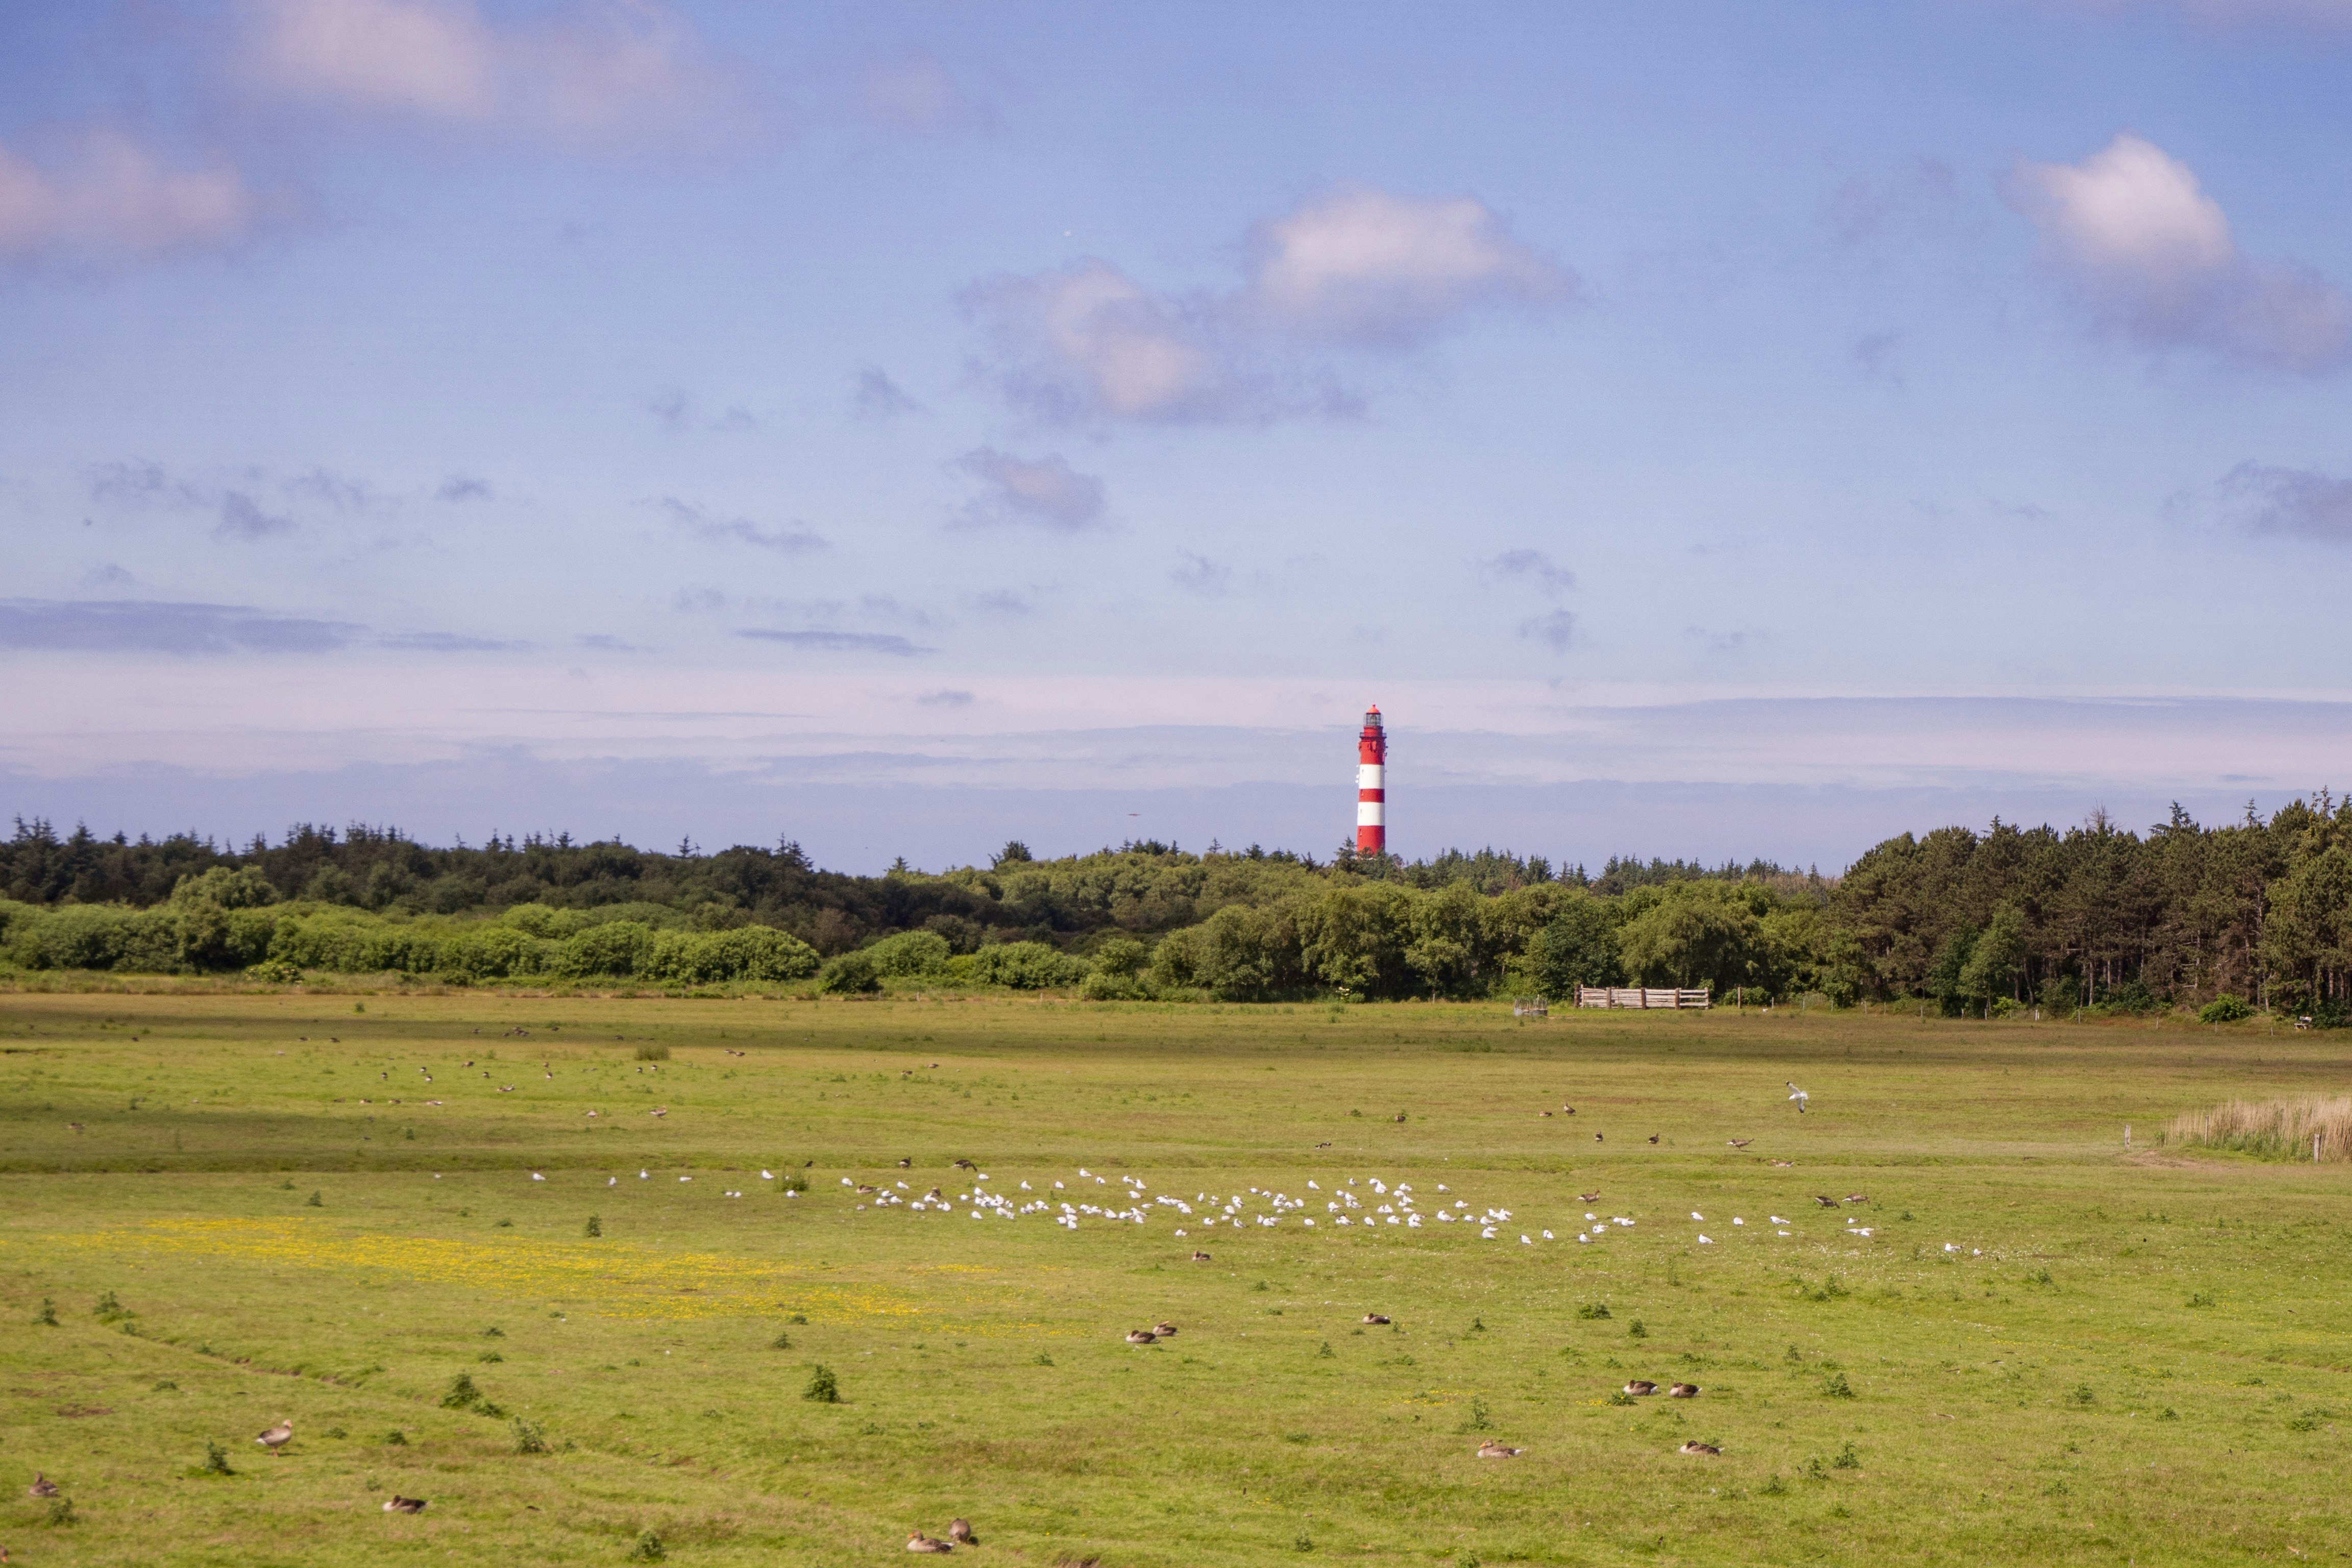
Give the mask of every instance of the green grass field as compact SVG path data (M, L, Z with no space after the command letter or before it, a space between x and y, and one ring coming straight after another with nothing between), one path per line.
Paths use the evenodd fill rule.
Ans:
M1 1540L17 1563L620 1563L660 1550L676 1564L880 1563L967 1516L983 1563L1100 1558L1107 1568L1285 1563L2179 1563L2346 1557L2352 1530L2340 1434L2352 1406L2352 1170L2152 1148L2168 1117L2231 1097L2344 1089L2336 1037L2231 1029L1941 1022L1885 1015L1585 1015L1520 1023L1493 1005L1127 1007L1044 1002L621 1000L493 994L0 994ZM284 1415L296 1436L274 1458L252 1438ZM1063 1203L1147 1215L1054 1223ZM817 1365L834 1373L839 1403L804 1398ZM1179 1333L1140 1348L1122 1336L1166 1319ZM394 1491L430 1501L419 1516L383 1512ZM1526 1451L1503 1462L1473 1457L1489 1437ZM976 1189L1033 1212L974 1211Z

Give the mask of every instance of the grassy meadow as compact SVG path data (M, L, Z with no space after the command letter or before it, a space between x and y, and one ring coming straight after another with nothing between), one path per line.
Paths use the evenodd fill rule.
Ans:
M1276 1563L2192 1563L2344 1557L2352 1528L2341 1428L2352 1418L2352 1168L2155 1146L2172 1117L2228 1100L2345 1090L2341 1038L2242 1026L1948 1022L1889 1013L1586 1014L1518 1022L1496 1005L1130 1006L1033 1000L803 1001L231 991L160 983L153 991L0 993L0 1539L16 1564L847 1563L898 1561L909 1532L970 1518L981 1563L1137 1568ZM296 1436L274 1457L252 1439L284 1416ZM1166 1320L1178 1333L1141 1347L1123 1336ZM394 1492L429 1500L414 1517L382 1511ZM824 1368L839 1401L804 1397Z

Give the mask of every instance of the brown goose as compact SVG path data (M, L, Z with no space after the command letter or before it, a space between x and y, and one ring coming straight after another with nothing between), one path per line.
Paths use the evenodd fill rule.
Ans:
M43 1472L37 1471L37 1476L29 1489L29 1495L36 1498L51 1498L58 1495L60 1489L56 1483L47 1479Z
M977 1541L968 1521L961 1517L950 1522L948 1532L949 1539L954 1543L965 1545L976 1545Z
M897 1163L898 1168L911 1168L911 1158L901 1158Z
M976 1170L976 1163L967 1158L957 1158L952 1162L953 1167L963 1170L971 1171Z
M427 1506L427 1500L406 1497L396 1493L383 1505L383 1511L413 1514L422 1512Z
M1580 1201L1590 1203L1599 1201L1601 1194L1597 1193L1579 1194Z
M1139 1329L1128 1332L1125 1337L1127 1342L1133 1345L1147 1345L1156 1342L1157 1335L1150 1331Z
M255 1441L275 1456L293 1436L293 1426L290 1418L281 1418L279 1423L257 1436Z
M911 1552L944 1553L954 1550L950 1542L925 1536L919 1529L911 1532L905 1549Z
M1848 1205L1864 1203L1869 1201L1866 1194L1856 1194L1847 1195L1843 1201Z
M876 1192L877 1188L870 1184L859 1184L855 1186L855 1191L861 1195L870 1194Z
M1212 1260L1209 1253L1197 1249L1192 1252L1191 1260L1197 1262L1207 1262Z
M1363 1315L1361 1321L1368 1325L1389 1325L1392 1320L1387 1315L1372 1312L1369 1312Z
M1685 1456L1705 1457L1718 1457L1722 1450L1717 1447L1694 1439L1685 1442L1678 1451Z
M1654 1145L1658 1144L1660 1141L1660 1135L1654 1133L1648 1137L1647 1141L1650 1144Z
M1750 1145L1755 1141L1751 1139L1733 1139L1727 1140L1727 1145L1738 1149L1743 1149Z
M1155 1325L1152 1331L1157 1337L1164 1339L1175 1336L1178 1332L1178 1326L1171 1321L1162 1321Z
M1789 1168L1793 1166L1794 1161L1774 1159L1769 1163L1773 1166L1779 1168Z
M1623 1385L1623 1394L1632 1396L1646 1396L1654 1394L1657 1392L1657 1385L1652 1381L1636 1379L1630 1381Z
M1838 1206L1837 1200L1829 1196L1815 1194L1814 1201L1821 1206L1831 1208Z
M1476 1452L1476 1457L1483 1459L1507 1459L1517 1457L1525 1451L1519 1447L1508 1447L1493 1440L1483 1441Z
M1675 1383L1668 1389L1668 1396L1675 1398L1690 1398L1697 1396L1701 1391L1697 1385L1682 1383Z

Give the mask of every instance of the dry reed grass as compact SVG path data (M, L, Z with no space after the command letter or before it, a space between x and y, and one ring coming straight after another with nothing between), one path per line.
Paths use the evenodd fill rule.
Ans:
M2307 1096L2259 1101L2232 1100L2212 1110L2190 1112L2176 1117L2168 1129L2168 1142L2223 1149L2273 1158L2312 1159L2315 1137L2320 1161L2352 1162L2352 1097Z

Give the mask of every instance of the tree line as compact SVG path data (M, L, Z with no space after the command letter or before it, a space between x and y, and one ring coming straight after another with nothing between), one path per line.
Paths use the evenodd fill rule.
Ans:
M2324 795L2213 828L2179 810L2142 834L2095 814L2078 827L1948 827L1885 840L1834 878L1770 864L1610 859L1599 874L1489 848L1416 861L1140 842L1045 860L1011 842L986 866L856 876L817 869L794 843L664 853L556 835L434 847L388 828L305 826L236 848L187 835L138 841L21 820L0 847L0 963L25 969L403 973L461 980L629 978L657 984L803 984L848 992L924 984L1070 988L1097 997L1569 995L1578 984L1706 985L1767 997L1818 993L1838 1005L1917 998L1952 1015L2030 1007L2137 1011L2238 997L2338 1023L2352 999L2352 805Z

